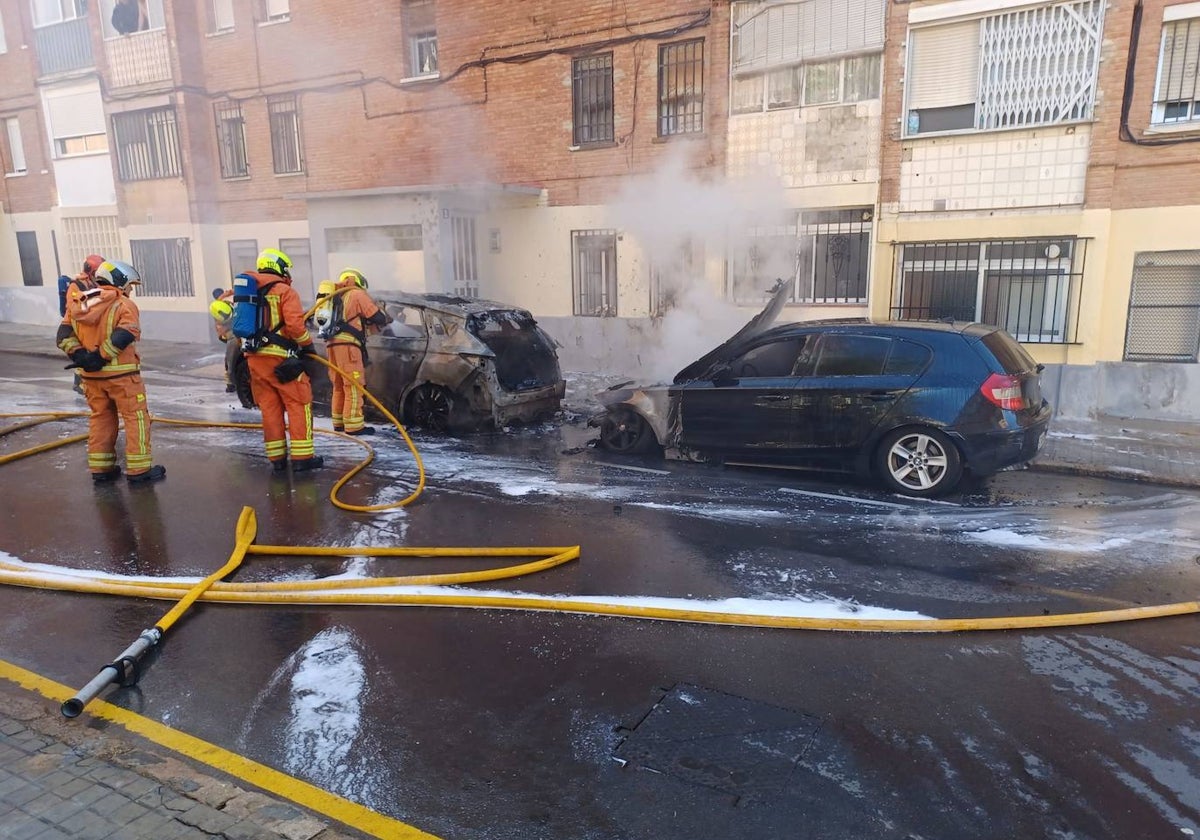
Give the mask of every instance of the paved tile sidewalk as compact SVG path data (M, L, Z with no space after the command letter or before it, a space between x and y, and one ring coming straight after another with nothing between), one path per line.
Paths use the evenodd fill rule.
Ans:
M6 840L218 840L347 840L365 836L341 826L334 827L291 803L241 788L200 766L108 723L89 721L86 715L72 721L63 719L53 702L0 680L0 824L0 836Z

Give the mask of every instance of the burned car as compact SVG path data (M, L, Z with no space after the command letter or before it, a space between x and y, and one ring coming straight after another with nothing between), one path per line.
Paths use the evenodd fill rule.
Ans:
M439 294L407 294L388 292L375 295L375 300L394 320L378 334L368 337L365 385L370 392L405 424L437 432L468 431L484 427L536 422L553 416L559 409L565 390L553 339L541 329L528 311L499 303ZM253 406L246 361L236 358L233 379L243 405ZM313 379L314 402L328 405L331 389L327 375L317 375Z
M786 299L786 286L777 286L766 308L730 340L682 370L670 384L636 388L627 382L596 395L607 411L591 421L600 427L600 443L611 452L639 453L661 448L667 457L851 472L875 477L893 492L916 496L937 496L953 491L966 472L983 478L1006 466L1033 459L1045 437L1052 410L1039 391L1041 369L1015 339L997 326L960 322L873 322L862 318L773 325Z

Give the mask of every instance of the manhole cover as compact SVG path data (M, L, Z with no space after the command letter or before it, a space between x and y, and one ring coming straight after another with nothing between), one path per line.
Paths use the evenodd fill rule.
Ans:
M817 717L694 685L678 684L665 695L614 750L615 759L756 802L771 798L782 790L820 724Z

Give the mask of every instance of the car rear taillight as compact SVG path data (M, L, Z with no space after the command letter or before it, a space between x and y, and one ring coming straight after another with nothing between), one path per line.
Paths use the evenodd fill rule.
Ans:
M1011 410L1019 410L1027 407L1020 378L1014 375L993 373L988 378L981 386L980 390L984 397L994 404L1002 409Z

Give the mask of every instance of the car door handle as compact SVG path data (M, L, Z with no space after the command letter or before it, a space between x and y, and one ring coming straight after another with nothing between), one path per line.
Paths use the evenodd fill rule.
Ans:
M771 402L784 402L791 399L790 395L776 394L778 395L765 395L758 398L758 402L762 403Z
M873 391L868 394L868 398L872 401L877 402L892 400L896 398L898 392L892 391Z

